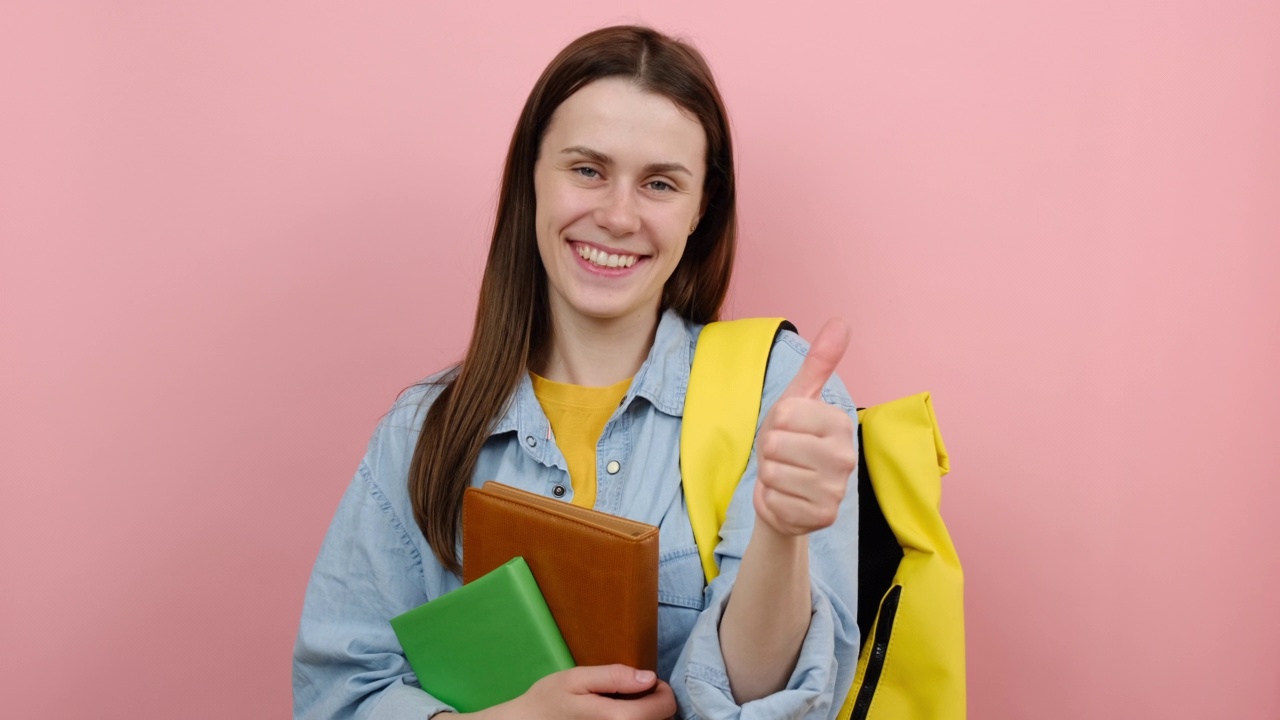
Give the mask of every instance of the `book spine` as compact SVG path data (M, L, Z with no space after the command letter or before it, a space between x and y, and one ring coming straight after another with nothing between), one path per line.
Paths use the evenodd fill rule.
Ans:
M523 581L515 583L521 602L535 619L534 625L541 643L547 650L549 654L561 669L567 669L575 666L574 660L534 578L527 566L521 561L522 570L521 574L527 578L527 582Z

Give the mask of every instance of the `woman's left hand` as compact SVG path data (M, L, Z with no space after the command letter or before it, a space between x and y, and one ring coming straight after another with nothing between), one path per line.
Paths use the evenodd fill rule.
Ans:
M857 465L853 420L842 410L821 400L821 389L834 372L847 347L849 330L840 320L829 320L818 333L798 373L766 416L757 440L758 474L753 498L757 518L782 536L802 536L834 524L851 476Z

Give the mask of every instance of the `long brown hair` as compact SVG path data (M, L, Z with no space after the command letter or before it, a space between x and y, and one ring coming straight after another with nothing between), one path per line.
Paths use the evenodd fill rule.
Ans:
M459 511L481 448L532 359L545 352L550 333L546 275L536 244L534 170L543 137L556 108L585 84L607 77L628 77L639 89L664 96L700 121L707 138L707 157L702 216L663 292L663 306L692 321L704 324L717 318L729 284L736 242L735 176L728 118L708 65L695 48L646 27L620 26L601 29L578 38L555 57L537 81L519 117L506 159L493 234L482 283L471 341L465 356L428 411L412 460L408 481L415 519L440 562L456 574L461 570L455 547Z

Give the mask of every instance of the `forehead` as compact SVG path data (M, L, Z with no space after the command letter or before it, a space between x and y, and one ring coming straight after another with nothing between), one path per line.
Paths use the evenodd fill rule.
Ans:
M704 168L706 145L705 132L697 119L664 96L642 90L629 80L622 78L607 78L585 85L563 102L553 114L542 143L542 155L555 154L567 147L580 146L601 152L620 162L634 161L643 163L678 162L697 171Z

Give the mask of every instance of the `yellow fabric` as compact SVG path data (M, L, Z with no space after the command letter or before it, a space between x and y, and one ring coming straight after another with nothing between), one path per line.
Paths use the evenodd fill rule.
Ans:
M589 508L595 505L597 479L596 466L596 449L605 426L625 396L631 384L631 378L608 387L587 387L552 381L530 372L534 391L550 423L557 445L566 459L573 490L572 504Z
M891 585L902 587L884 664L869 709L868 718L964 720L966 711L965 645L963 611L963 575L960 562L940 513L941 478L949 472L949 458L938 429L929 393L923 393L861 410L864 461L882 511L904 554ZM877 638L871 637L863 646L853 686L860 688ZM852 692L838 718L849 718L856 701Z
M783 318L755 318L707 324L701 331L690 374L681 433L681 468L687 507L707 582L719 576L714 551L730 500L749 459L759 416L764 375L771 346ZM696 420L703 411L710 421L688 422L691 407ZM696 448L698 452L685 452L685 448Z
M878 615L858 660L853 685L837 718L843 720L965 720L966 699L962 567L940 514L941 477L949 471L949 460L927 392L859 411L862 436L860 454L876 497L858 499L861 504L877 501L903 552L889 592L880 601ZM698 342L684 412L681 452L682 480L694 533L709 583L718 573L713 554L729 502L749 456L759 415L759 401L768 354L780 322L776 318L708 324ZM897 591L889 638L879 637L887 597ZM878 679L861 688L877 652L883 656Z

